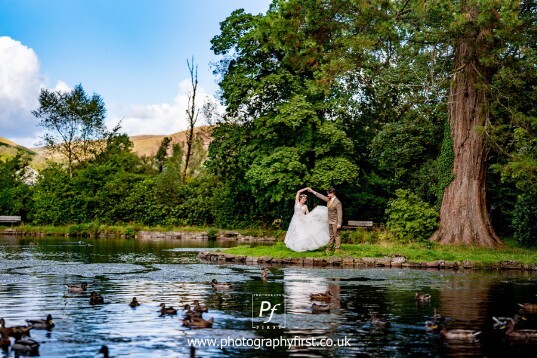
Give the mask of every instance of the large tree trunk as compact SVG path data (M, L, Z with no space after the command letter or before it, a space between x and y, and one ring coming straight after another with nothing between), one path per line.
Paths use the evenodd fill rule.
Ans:
M486 89L491 80L490 76L491 70L479 64L480 51L488 51L487 44L483 38L483 30L475 32L475 36L470 36L460 39L455 49L455 73L452 80L449 98L449 119L453 141L454 159L453 171L454 179L446 189L444 193L440 214L440 227L430 240L444 244L463 244L490 247L501 246L501 242L491 225L486 203L486 159L487 155L484 135L482 130L488 115ZM471 16L476 16L476 9L472 9Z

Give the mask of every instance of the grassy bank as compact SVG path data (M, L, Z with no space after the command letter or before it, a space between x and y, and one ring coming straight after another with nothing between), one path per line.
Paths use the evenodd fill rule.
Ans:
M428 244L403 244L392 242L381 242L372 244L342 244L342 252L329 254L332 256L342 257L349 256L355 258L370 258L404 256L409 261L425 262L441 260L448 261L469 261L485 263L492 263L502 261L519 261L525 264L532 264L537 263L537 250L517 247L508 244L503 248L496 249L462 246L451 246ZM258 246L254 247L242 246L226 249L225 253L257 257L266 256L274 258L290 258L323 257L328 256L323 249L305 252L295 252L288 249L281 241L271 246Z

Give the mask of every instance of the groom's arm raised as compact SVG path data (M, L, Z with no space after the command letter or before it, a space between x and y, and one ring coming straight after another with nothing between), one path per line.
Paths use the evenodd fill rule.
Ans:
M329 200L328 197L325 196L319 193L318 193L312 189L310 188L308 188L308 191L315 195L318 198L326 202L330 201Z

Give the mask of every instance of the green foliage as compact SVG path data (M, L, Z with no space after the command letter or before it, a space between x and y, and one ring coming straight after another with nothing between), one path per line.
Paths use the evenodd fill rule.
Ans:
M31 113L40 120L39 125L45 128L46 132L43 137L46 148L53 153L59 153L67 163L70 175L75 166L83 162L94 158L105 148L107 140L119 131L119 126L109 132L104 124L106 111L102 98L94 93L90 98L79 83L72 91L66 92L41 89L39 99L40 107Z
M1 215L21 215L25 221L31 197L31 186L26 183L30 181L29 173L30 174L29 164L30 158L28 154L21 150L17 150L15 156L4 160L0 159L0 211Z
M343 230L340 235L343 243L348 244L373 244L378 243L379 239L379 230L368 230L361 228L359 228L355 230Z
M537 191L533 190L523 194L519 195L516 204L513 215L513 220L512 224L514 231L514 239L520 244L524 246L537 246Z
M208 239L211 240L216 240L219 232L219 230L213 227L210 227L207 232Z
M396 198L390 201L386 210L387 219L386 226L390 233L400 242L425 242L432 234L438 226L438 213L428 204L420 200L418 196L406 190L400 189L396 191Z

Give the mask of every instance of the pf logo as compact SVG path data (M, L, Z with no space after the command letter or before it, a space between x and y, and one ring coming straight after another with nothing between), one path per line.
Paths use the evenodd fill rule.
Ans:
M285 298L283 294L252 294L252 328L259 329L277 329L286 328L286 313Z

